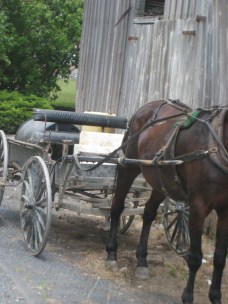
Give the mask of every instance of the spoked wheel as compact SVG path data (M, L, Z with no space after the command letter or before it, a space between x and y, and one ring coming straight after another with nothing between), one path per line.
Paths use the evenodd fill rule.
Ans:
M130 227L134 220L135 216L136 215L124 216L126 215L121 215L119 223L119 227L118 232L121 234L125 233ZM134 199L141 197L139 192L132 192L134 193L129 192L126 198L125 203L127 209L128 205L129 207L133 208L137 208L138 206L138 201Z
M130 227L134 220L135 216L133 215L131 216L121 216L120 219L118 233L122 234L126 232Z
M34 156L29 159L25 166L24 170L24 174L22 188L21 203L20 218L23 234L27 247L28 251L33 255L38 255L42 252L45 247L51 224L52 197L51 192L50 180L48 170L44 161L40 156Z
M135 215L121 215L120 217L118 229L118 233L122 234L126 232L129 229L135 218ZM140 198L141 194L142 193L136 192L129 192L125 200L125 208L137 208L139 205L139 201L138 203L137 198ZM104 229L110 230L110 221L111 219L109 215L106 219L107 223L106 221L107 227ZM110 205L111 203L113 194L111 194L111 196L109 200ZM110 209L110 206L109 207Z
M187 255L189 249L190 243L189 230L188 226L189 216L189 207L188 202L171 200L170 198L166 198L164 205L164 225L165 231L170 248L176 252L179 256L183 256Z
M1 129L0 132L0 206L3 198L5 186L4 184L6 180L7 176L8 168L8 149L7 140L5 134Z

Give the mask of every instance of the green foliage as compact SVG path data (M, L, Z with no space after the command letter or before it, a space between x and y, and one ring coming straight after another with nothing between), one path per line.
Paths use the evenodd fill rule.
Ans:
M79 45L81 32L84 0L38 0L34 1L26 0L0 0L0 90L18 91L24 94L34 94L38 96L47 97L51 91L53 92L58 91L59 87L57 82L59 78L64 79L69 79L69 65L78 65L78 56L77 45Z
M5 133L10 134L14 134L18 128L22 123L28 119L32 118L34 108L51 109L50 103L48 100L32 95L28 96L24 96L17 92L12 92L10 93L6 91L0 91L0 127Z

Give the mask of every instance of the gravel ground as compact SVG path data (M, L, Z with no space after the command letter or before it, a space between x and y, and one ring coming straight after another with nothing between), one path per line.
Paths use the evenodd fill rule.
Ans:
M103 304L179 304L182 291L185 285L187 277L187 268L184 259L177 257L168 247L162 225L158 222L153 225L149 243L149 252L148 259L150 275L150 279L146 281L140 281L134 278L135 262L135 250L138 243L141 224L141 220L136 219L127 233L119 236L119 262L120 270L117 274L109 271L105 268L105 243L108 235L102 228L103 222L100 218L88 217L78 217L66 211L55 212L52 219L52 226L48 243L43 253L37 258L30 255L26 250L20 227L19 212L20 187L7 187L0 210L0 235L1 239L0 260L0 304L22 303L37 304L60 304L64 303ZM211 278L213 257L214 241L204 238L204 262L197 277L195 292L195 304L209 304L207 295ZM225 269L222 288L223 294L223 304L228 303L228 271L227 264Z
M63 224L64 220L61 216L54 216L53 221L59 226L52 227L50 241L41 256L38 258L32 256L26 251L20 228L19 213L19 206L20 188L8 187L5 192L4 198L0 210L0 234L1 238L0 261L0 304L23 303L35 304L48 303L52 304L69 303L82 303L86 304L105 303L113 304L118 303L124 304L125 303L141 304L152 303L179 303L175 299L156 293L152 294L129 286L121 281L121 285L109 278L105 278L94 272L89 270L82 257L85 257L85 248L87 248L85 237L80 236L84 244L81 249L76 244L77 252L71 251L72 243L76 243L76 239L70 239L71 235L68 226ZM104 251L104 244L102 243L98 246ZM94 265L97 261L89 261Z

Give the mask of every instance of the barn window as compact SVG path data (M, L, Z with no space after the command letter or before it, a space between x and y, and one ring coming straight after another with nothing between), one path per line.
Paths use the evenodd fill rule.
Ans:
M136 0L136 12L135 17L138 18L145 18L150 17L156 19L162 19L164 14L165 0Z

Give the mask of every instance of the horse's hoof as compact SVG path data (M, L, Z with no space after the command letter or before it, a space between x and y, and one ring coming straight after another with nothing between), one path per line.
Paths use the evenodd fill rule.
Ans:
M194 303L190 301L186 301L182 300L182 303L185 304L192 304Z
M135 274L135 276L136 278L144 280L149 279L149 272L148 267L136 267Z
M222 299L221 291L211 288L213 287L211 286L209 294L209 298L211 303L214 304L222 304L221 297Z
M193 296L194 295L189 294L188 295L186 291L184 291L182 295L182 303L185 304L193 304L193 299L194 301Z
M119 270L118 267L117 261L113 260L106 260L106 268L116 272Z

